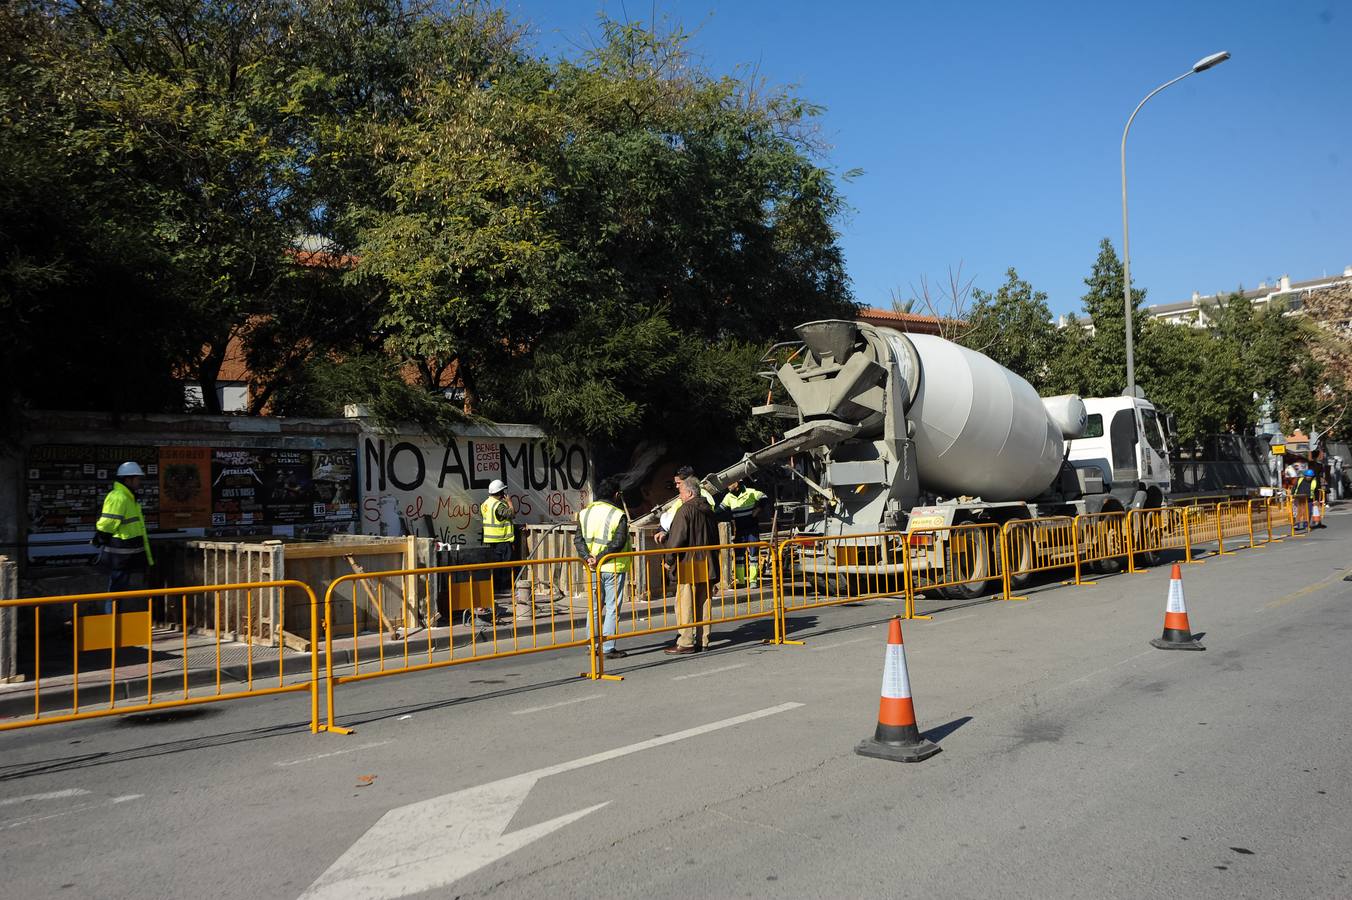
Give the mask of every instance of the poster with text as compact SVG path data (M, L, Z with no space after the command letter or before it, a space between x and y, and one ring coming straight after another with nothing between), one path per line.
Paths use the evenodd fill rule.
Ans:
M312 452L305 450L271 450L264 453L263 473L266 519L270 525L289 525L307 523L313 519L314 504L316 497L312 480Z
M445 544L478 546L482 544L481 506L494 479L503 479L519 525L570 521L584 505L591 474L591 462L586 445L511 436L461 436L444 443L429 437L404 438L366 433L361 440L359 481L362 499L362 532L372 534L430 536Z
M311 476L314 498L312 519L317 522L353 522L357 519L356 500L356 454L352 451L317 450L312 452L313 462Z
M212 451L211 474L212 526L259 525L265 521L263 500L262 451L250 449L217 448Z

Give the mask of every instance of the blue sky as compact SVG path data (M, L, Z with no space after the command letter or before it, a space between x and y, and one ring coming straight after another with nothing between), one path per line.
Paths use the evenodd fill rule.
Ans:
M1144 95L1213 51L1229 50L1231 61L1188 78L1152 99L1136 118L1127 146L1133 281L1148 292L1147 303L1166 303L1291 275L1293 281L1340 273L1352 263L1352 0L1288 0L1284 2L966 3L661 0L656 10L696 33L692 46L715 71L752 66L774 83L796 85L800 96L827 107L819 125L831 147L823 163L838 174L859 167L865 174L842 186L853 212L841 224L841 243L858 300L885 308L894 289L908 296L927 276L932 286L959 264L977 287L993 291L1009 266L1047 295L1054 313L1076 311L1102 236L1121 249L1120 139L1128 115ZM534 46L551 56L572 55L597 32L597 15L650 21L655 5L646 0L502 0L509 12L532 25Z

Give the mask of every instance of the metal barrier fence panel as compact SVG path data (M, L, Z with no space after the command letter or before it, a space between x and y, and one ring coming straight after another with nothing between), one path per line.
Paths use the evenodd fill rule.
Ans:
M1002 529L1003 588L1004 600L1016 599L1011 592L1016 583L1034 573L1074 567L1076 574L1076 583L1080 582L1078 559L1078 546L1074 517L1058 516L1032 519L1015 519L1005 523Z
M1082 514L1075 517L1076 536L1079 563L1106 565L1120 559L1123 570L1128 567L1131 550L1131 533L1125 511Z
M1248 503L1243 501L1230 501L1219 505L1217 509L1222 537L1230 542L1232 547L1237 546L1240 539L1249 539L1251 544L1250 523L1248 516Z
M335 685L486 660L591 645L587 619L592 608L593 574L581 560L574 557L430 567L347 574L331 582L324 598L326 721L322 730L343 732L334 719ZM377 615L368 619L375 628L360 628L361 603L350 603L351 622L334 622L335 595L346 588L355 598L364 596ZM400 614L393 619L386 614L385 584L402 582ZM436 597L446 605L448 625L428 628L424 623L437 621L439 610L431 609ZM334 674L335 655L342 652L352 665L349 674ZM335 647L335 633L351 634ZM566 566L569 573L562 580L556 569ZM409 607L415 602L425 605L420 611Z
M907 597L908 565L907 536L900 532L870 532L859 534L828 536L801 536L781 542L777 556L781 604L784 612L810 609L865 600L886 598L903 600Z
M283 592L294 591L309 600L312 634L318 623L318 604L310 587L293 579L216 585L3 600L0 605L31 624L32 640L20 648L21 664L31 684L32 716L0 722L0 731L20 728L283 693L310 692L311 731L318 731L318 658L314 647L295 654L289 666L286 647L273 647L256 635L255 620L278 603ZM204 606L215 611L207 629L195 629L187 623L191 609ZM225 597L243 614L239 623L227 621ZM150 604L158 605L159 628L152 627Z
M1191 537L1186 526L1186 509L1174 507L1132 509L1127 515L1132 551L1128 565L1129 571L1138 572L1136 556L1141 553L1159 553L1169 550L1183 550L1187 561L1191 561Z
M643 579L628 578L617 602L615 640L678 632L689 630L693 645L707 644L712 626L768 618L774 619L775 641L779 639L778 595L779 577L768 541L711 545L692 548L641 550L609 555L598 562L598 568L615 561L629 561L630 574L642 570ZM605 623L604 592L599 582L594 589L592 615ZM604 658L598 642L595 663L598 677L605 677ZM735 567L735 574L721 572L723 558Z
M1220 538L1219 523L1215 507L1203 507L1193 506L1185 509L1185 519L1190 541L1193 546L1218 542Z
M917 594L923 592L929 595L936 593L952 598L972 598L985 593L992 585L1003 586L1005 563L1001 526L997 523L972 523L945 527L925 528L909 531L906 536L910 559L908 568L907 603L909 617L914 617L914 602Z

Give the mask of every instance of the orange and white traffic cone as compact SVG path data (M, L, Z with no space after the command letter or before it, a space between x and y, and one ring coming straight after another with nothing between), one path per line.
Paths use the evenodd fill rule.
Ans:
M921 737L916 724L899 618L893 618L890 622L877 726L873 737L859 743L855 752L860 755L894 761L920 762L941 751L939 746Z
M1171 575L1162 637L1151 641L1152 646L1160 649L1173 650L1205 650L1204 646L1195 640L1191 631L1186 609L1181 571L1178 564L1174 564Z

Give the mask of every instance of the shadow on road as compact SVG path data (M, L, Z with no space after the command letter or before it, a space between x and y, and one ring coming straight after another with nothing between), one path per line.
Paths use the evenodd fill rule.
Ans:
M937 744L942 742L948 736L972 720L972 716L963 716L944 724L930 729L922 733L921 737Z

